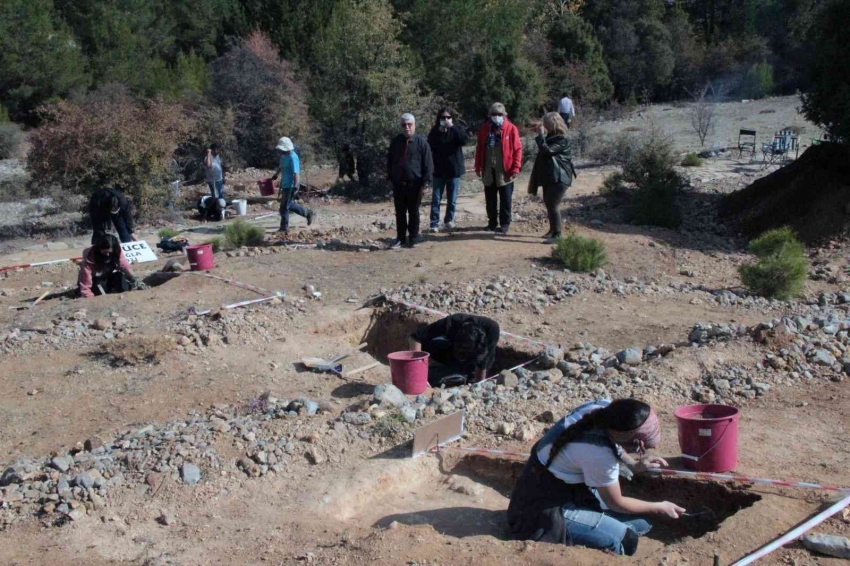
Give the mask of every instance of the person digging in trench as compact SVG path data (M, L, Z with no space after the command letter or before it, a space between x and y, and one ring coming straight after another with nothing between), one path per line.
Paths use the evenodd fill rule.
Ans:
M624 464L630 471L639 472L668 465L661 457L642 455L637 461L627 454L627 449L642 454L645 449L656 447L660 439L660 426L657 416L648 404L635 399L601 400L582 404L556 424L535 445L512 494L508 510L508 521L511 533L515 539L540 541L608 550L620 555L633 555L637 549L639 537L648 533L652 526L643 516L651 513L678 519L686 510L668 501L650 502L624 496L619 485L620 466Z
M117 238L110 234L100 234L95 237L92 247L86 248L83 252L78 279L78 289L80 297L87 298L104 294L121 293L131 290L144 290L149 287L138 277L134 275Z
M201 219L205 221L222 221L226 219L227 213L226 209L227 205L225 199L221 198L217 198L207 195L200 198L197 207Z
M500 329L498 323L486 317L466 314L455 314L420 328L409 337L410 350L428 352L431 359L442 365L429 367L428 381L432 387L453 386L480 381L485 378L489 369L494 364L496 348L500 335Z

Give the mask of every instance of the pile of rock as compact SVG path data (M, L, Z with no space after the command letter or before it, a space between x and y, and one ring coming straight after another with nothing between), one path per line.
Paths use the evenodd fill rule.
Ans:
M63 318L58 318L40 324L22 325L0 335L0 353L29 353L41 349L63 350L67 348L100 344L104 340L120 339L132 334L137 326L135 321L131 321L115 312L108 317L90 320L85 309L81 309Z

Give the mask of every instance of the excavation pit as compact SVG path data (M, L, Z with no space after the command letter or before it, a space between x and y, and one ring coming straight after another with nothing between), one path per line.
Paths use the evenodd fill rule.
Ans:
M474 454L468 455L448 449L437 455L391 460L374 458L368 467L353 477L340 478L336 496L326 497L323 511L344 522L368 523L384 529L393 523L412 526L430 525L439 533L457 538L486 535L502 540L509 539L506 514L511 492L526 462ZM650 501L668 500L678 504L694 514L677 520L654 516L648 518L654 527L646 537L667 544L690 538L697 539L719 529L724 521L739 511L755 504L762 497L741 486L676 478L642 476L621 483L625 494Z

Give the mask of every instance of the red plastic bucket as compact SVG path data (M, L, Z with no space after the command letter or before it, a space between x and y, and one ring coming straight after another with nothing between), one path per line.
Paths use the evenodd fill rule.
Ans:
M677 420L679 445L682 453L683 463L686 468L697 471L719 473L734 470L737 465L737 448L739 409L731 406L715 404L694 404L680 407L673 413Z
M214 266L214 259L212 247L212 244L206 243L207 244L192 245L185 248L192 271L202 271L212 269Z
M388 354L390 365L392 383L407 395L417 395L422 393L428 388L428 367L430 354L426 352L402 351Z
M257 181L259 188L261 196L271 196L275 194L275 191L272 179L262 179Z

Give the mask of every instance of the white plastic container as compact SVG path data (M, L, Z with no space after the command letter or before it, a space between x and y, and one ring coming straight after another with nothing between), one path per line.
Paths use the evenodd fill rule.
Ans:
M247 213L247 201L243 199L236 199L231 202L238 216L245 216Z

